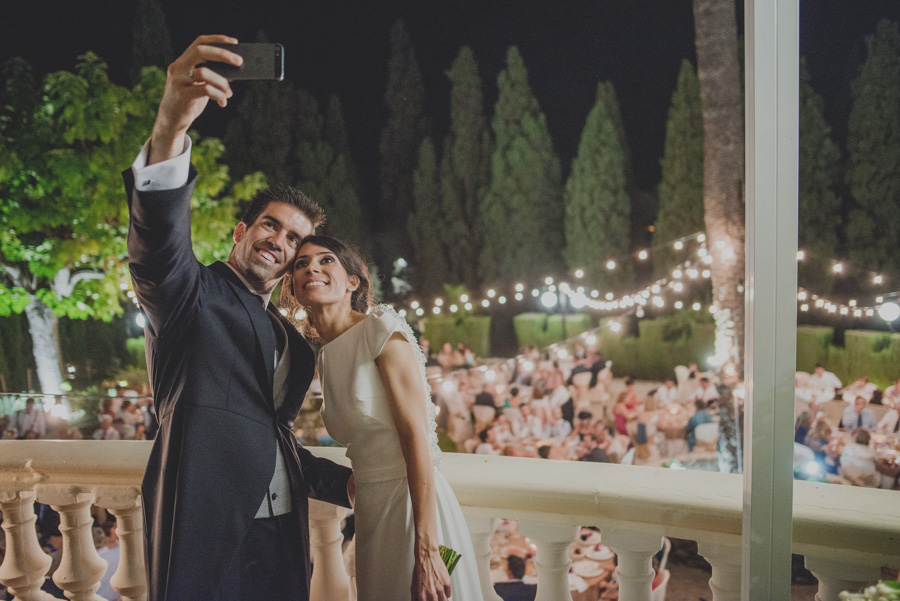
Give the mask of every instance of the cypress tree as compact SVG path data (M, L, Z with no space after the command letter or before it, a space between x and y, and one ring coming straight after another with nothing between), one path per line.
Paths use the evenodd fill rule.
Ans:
M174 59L169 31L166 22L159 0L139 0L133 24L132 59L131 79L136 84L140 79L140 72L143 67L152 66L161 67L164 71Z
M336 95L332 95L329 100L324 127L325 143L329 148L332 160L328 168L326 178L326 201L330 204L331 212L327 214L326 230L329 234L342 239L356 246L367 254L371 248L364 224L361 202L355 171L350 153L347 132L340 100Z
M441 213L440 187L438 179L437 162L434 146L430 137L426 137L421 144L418 155L418 164L413 176L414 204L414 211L408 216L407 227L413 250L413 283L417 290L429 294L441 293L448 267L442 243L443 220ZM466 237L456 241L458 245L468 244Z
M662 180L658 189L659 211L653 234L653 246L662 245L679 238L705 229L703 198L703 125L698 77L695 70L689 61L683 60L681 66L676 87L672 97L668 114L664 154L662 161ZM682 260L683 256L670 248L662 247L654 250L653 256L654 270L658 277L666 273Z
M565 187L565 218L566 260L570 269L583 268L590 284L607 287L628 283L633 279L632 265L628 255L630 247L630 203L626 188L626 151L622 145L618 106L612 84L608 82L598 83L596 103L588 115L577 154L572 165L571 173ZM606 261L616 257L616 267L608 270Z
M388 223L389 228L400 228L395 232L400 235L413 204L412 177L416 164L418 149L428 129L424 115L424 88L420 69L407 31L401 20L393 25L391 33L388 86L384 97L388 111L388 121L381 134L380 149L380 174L381 210Z
M510 282L525 278L538 278L557 271L561 265L561 251L563 240L563 209L560 164L552 144L544 115L528 84L526 68L516 46L508 49L506 67L498 77L499 94L492 121L495 143L491 163L491 181L481 209L485 243L481 255L482 276L488 282Z
M839 184L840 151L831 136L831 129L825 119L823 100L812 86L805 60L801 59L800 65L799 112L799 247L810 252L812 260L801 263L798 270L801 285L814 285L818 293L829 293L834 276L828 260L835 256L838 242L838 231L841 221L841 202L836 190Z
M850 214L847 230L847 237L852 259L856 265L879 272L883 271L895 278L900 277L900 263L897 251L900 246L900 30L897 23L883 20L877 25L875 34L866 37L867 55L858 75L852 84L852 106L849 119L847 149L848 167L846 179L856 206Z
M480 205L489 181L491 142L483 105L482 85L473 51L466 45L461 50L447 74L451 82L451 129L445 140L440 173L440 190L445 223L442 233L448 256L448 281L457 284L461 283L473 288L478 285L478 259L483 244L480 217Z

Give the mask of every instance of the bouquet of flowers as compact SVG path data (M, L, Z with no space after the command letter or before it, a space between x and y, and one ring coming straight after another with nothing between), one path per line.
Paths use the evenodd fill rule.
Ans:
M439 552L444 563L448 570L448 573L451 574L456 566L461 556L461 555L452 549L443 545L439 545Z
M900 582L896 581L882 581L876 585L868 587L861 593L851 593L846 591L839 593L839 598L843 601L900 601Z

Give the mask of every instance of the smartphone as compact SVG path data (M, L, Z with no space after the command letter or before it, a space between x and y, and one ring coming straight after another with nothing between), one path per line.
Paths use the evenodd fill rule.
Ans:
M211 61L202 64L230 80L283 80L284 74L284 52L282 44L264 43L251 43L227 44L215 43L210 45L224 48L243 57L243 63L240 68L223 62Z

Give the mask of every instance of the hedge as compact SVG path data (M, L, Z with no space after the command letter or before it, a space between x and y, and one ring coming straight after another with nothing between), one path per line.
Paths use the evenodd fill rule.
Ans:
M490 356L490 317L482 316L467 316L463 317L449 316L434 316L423 319L422 337L429 339L431 351L435 353L439 352L444 343L449 343L454 346L461 342L472 350L477 357L485 357Z
M586 314L574 314L565 316L565 324L566 332L564 337L562 330L563 325L562 316L558 315L550 315L543 313L524 313L514 317L514 325L518 348L525 346L535 346L542 348L575 336L592 328L590 316Z
M870 382L883 389L891 384L900 377L900 334L863 330L847 330L844 334L844 346L840 347L832 344L834 332L832 327L800 326L798 330L797 370L812 372L816 363L821 363L827 370L832 372L846 385L861 376L868 376Z

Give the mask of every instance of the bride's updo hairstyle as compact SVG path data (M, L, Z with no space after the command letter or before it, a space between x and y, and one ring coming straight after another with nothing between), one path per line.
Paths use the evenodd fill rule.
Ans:
M349 276L357 276L359 284L356 290L352 292L350 301L352 310L365 315L374 304L374 296L370 273L364 260L359 252L341 240L328 236L312 234L302 239L298 247L298 252L304 245L313 244L327 249L335 255ZM293 286L293 270L284 276L281 289L281 306L289 311L289 319L294 321L293 317L302 306L295 296ZM315 336L314 325L307 319L301 322L310 335Z

